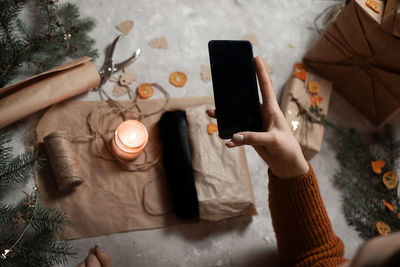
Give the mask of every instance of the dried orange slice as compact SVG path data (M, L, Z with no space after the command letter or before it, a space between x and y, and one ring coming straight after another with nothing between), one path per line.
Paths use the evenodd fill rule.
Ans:
M169 79L172 84L177 87L183 87L185 84L187 80L187 77L185 73L177 71L171 73Z
M315 94L319 93L320 89L320 86L318 82L316 81L310 81L308 84L308 91L313 94Z
M319 105L324 99L322 96L310 96L311 105L313 108Z
M371 166L374 173L379 174L382 172L381 168L385 166L385 161L381 160L376 160L378 161L371 161Z
M216 124L210 123L209 123L207 128L208 134L212 135L214 132L218 131L218 128Z
M152 84L148 83L143 83L138 86L137 92L140 98L146 99L152 96L154 92L154 90Z
M382 178L383 182L388 189L393 189L397 187L398 179L398 177L396 173L392 171L389 171L385 173Z
M299 71L295 71L294 74L293 72L294 76L303 81L306 81L307 73L305 69L303 69Z
M377 224L376 222L376 228L379 234L382 235L387 235L391 230L389 226L385 223L381 221L380 220Z
M394 211L395 208L391 203L387 202L383 199L382 200L383 203L389 210Z
M379 6L378 2L377 2L374 0L367 0L365 3L365 5L375 12L375 13L379 14L380 13Z
M294 64L293 69L294 72L298 72L302 70L305 70L306 72L306 68L304 64L302 63L297 62L297 63Z

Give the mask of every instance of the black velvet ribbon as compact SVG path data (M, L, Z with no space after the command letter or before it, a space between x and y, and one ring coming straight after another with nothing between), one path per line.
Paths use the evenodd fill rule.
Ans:
M199 205L194 180L190 148L188 134L188 130L185 111L178 110L165 112L162 116L159 123L163 154L163 162L169 188L171 195L173 208L177 218L184 219L193 219L199 217Z

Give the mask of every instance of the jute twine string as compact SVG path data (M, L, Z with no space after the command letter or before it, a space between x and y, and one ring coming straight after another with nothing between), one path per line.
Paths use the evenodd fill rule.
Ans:
M146 171L157 163L161 154L161 149L156 143L149 140L148 144L139 157L133 161L122 160L115 155L111 146L111 142L115 131L119 124L123 121L132 119L140 121L151 116L155 115L164 111L169 102L170 97L168 92L161 86L157 83L152 83L152 86L160 91L166 97L162 107L158 110L146 113L142 111L137 101L138 99L138 94L133 94L130 88L128 86L128 94L131 100L130 104L128 106L124 106L120 103L114 100L106 93L102 87L100 89L101 94L103 94L107 97L106 104L103 103L95 107L89 114L87 118L87 124L90 134L88 135L74 137L73 142L92 142L92 147L91 151L94 156L101 158L105 160L117 161L124 170L131 171ZM149 154L157 155L153 158L149 158ZM156 150L156 153L149 153L150 150Z
M391 90L391 86L387 84L384 80L375 70L375 59L381 55L389 52L392 48L400 43L400 39L398 39L389 44L384 48L377 51L374 51L374 55L368 58L364 58L357 53L347 41L342 31L335 21L331 24L339 34L341 37L341 41L337 38L328 31L324 31L324 36L326 40L346 57L346 59L350 60L350 65L356 67L360 68L366 72L371 78L379 83L383 87L388 90L388 93L392 95ZM360 15L355 7L355 11L358 18L360 17ZM337 65L339 63L330 63L333 65Z
M323 32L323 37L345 57L349 62L346 64L341 65L344 66L350 66L357 67L361 69L370 76L373 81L375 81L387 90L387 91L393 98L397 98L393 94L393 89L391 85L385 82L385 80L379 75L375 69L376 68L376 58L382 55L390 52L392 48L393 48L400 43L400 38L387 45L386 47L374 52L372 56L368 58L359 55L352 47L348 42L345 37L342 31L334 20L331 25L337 31L340 36L340 40L328 31ZM359 12L354 5L354 10L358 19L360 20L360 16ZM340 62L336 62L334 63L322 63L328 65L340 65ZM373 108L373 117L376 118L377 114L376 108ZM374 107L378 106L376 102L378 100L374 96ZM376 87L374 86L372 87L374 95L376 95ZM305 60L306 64L308 62ZM320 30L319 33L322 33Z
M152 179L143 186L143 203L145 211L152 215L157 216L165 214L170 211L170 206L165 210L160 210L147 201L146 196L150 186L159 180L163 172L162 168L158 164L161 154L161 149L156 143L150 141L139 157L132 161L127 161L120 159L115 155L111 146L111 142L116 128L123 121L133 119L140 121L151 116L155 115L164 111L169 102L170 97L168 92L156 82L151 85L161 91L165 97L165 101L160 109L152 112L144 113L137 102L138 99L137 92L134 96L129 87L128 94L130 96L131 102L127 107L109 97L102 87L100 90L109 100L93 108L87 117L87 125L89 129L89 135L84 135L71 138L66 131L57 131L50 134L44 138L44 141L56 182L60 191L70 190L83 182L83 176L76 156L72 147L72 143L91 142L91 151L92 155L105 160L116 161L125 171L146 171L153 167L156 169L156 177ZM150 154L155 156L150 158Z
M82 173L78 162L75 154L72 147L71 139L67 131L55 131L44 138L44 143L53 173L54 178L60 191L66 191L70 190L84 182Z
M313 22L313 28L320 34L324 33L323 32L325 27L333 21L335 20L338 15L343 9L346 5L346 1L342 0L335 0L340 3L333 4L325 8L321 13L317 15ZM322 24L322 28L318 26L320 25L318 24ZM320 23L318 22L323 21Z
M161 148L154 142L148 141L148 144L139 157L133 161L125 161L120 159L115 155L111 146L111 141L116 128L120 123L119 119L125 120L134 119L139 121L165 111L170 99L169 93L163 87L156 83L152 83L152 86L162 92L165 97L165 101L162 107L158 110L148 113L144 113L137 102L138 94L133 95L129 86L128 89L128 94L131 100L130 106L126 107L114 100L106 93L102 87L100 89L100 94L104 94L107 98L106 105L100 105L94 108L89 114L87 118L87 123L90 133L89 137L95 150L94 155L103 159L117 161L124 170L131 171L145 171L154 167L156 171L157 175L143 186L143 206L145 211L149 214L155 216L163 215L171 211L171 207L168 207L164 210L159 210L152 205L146 198L150 185L154 185L160 178L163 172L162 168L158 164L161 154ZM148 154L157 155L150 160ZM155 149L157 152L149 153L150 149ZM103 153L104 147L109 153ZM74 141L79 142L78 138Z

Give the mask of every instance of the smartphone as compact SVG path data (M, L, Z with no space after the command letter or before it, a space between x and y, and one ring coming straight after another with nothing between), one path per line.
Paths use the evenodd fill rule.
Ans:
M231 139L233 134L242 131L254 131L258 132L262 131L262 120L257 83L252 46L249 41L229 40L211 40L208 44L210 62L215 105L219 136L223 139Z

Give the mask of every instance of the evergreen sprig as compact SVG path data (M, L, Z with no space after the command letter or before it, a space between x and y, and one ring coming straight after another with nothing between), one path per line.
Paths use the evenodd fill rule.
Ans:
M12 157L11 156L11 147L8 147L7 145L11 140L10 136L8 133L4 132L0 132L0 170L2 170L7 165L8 165Z
M321 124L334 132L339 138L339 148L335 156L339 162L340 166L334 177L335 184L341 189L342 199L342 205L347 222L351 225L355 226L361 237L368 239L378 235L377 226L377 222L383 222L387 224L393 232L400 230L400 203L399 196L396 189L388 189L382 181L382 177L385 172L397 170L397 166L400 156L400 140L394 141L393 129L391 125L385 125L382 133L372 133L372 143L364 138L354 129L345 129L329 121L323 113L321 108L317 106L307 109L297 102L299 112L307 115L306 117L310 122ZM374 173L371 166L371 161L382 160L386 163L380 174ZM382 200L384 200L394 206L393 211L386 207ZM296 98L291 100L296 102Z
M80 18L78 6L70 3L58 4L56 0L35 0L36 5L33 12L38 15L34 27L29 27L19 16L21 11L27 0L1 0L0 5L0 88L4 86L8 83L18 74L18 70L23 66L27 66L35 73L44 71L52 67L59 65L66 56L73 58L84 56L98 57L97 51L93 48L94 40L87 35L96 24L92 18Z
M0 260L1 266L49 266L53 266L56 264L67 264L68 258L76 256L76 251L71 246L69 241L57 240L50 229L43 228L41 231L30 232L12 251L12 255L5 260ZM16 241L17 237L16 235L10 235L3 240L0 240L0 245L11 244Z
M77 254L68 241L57 240L57 235L62 232L63 228L68 222L67 218L61 211L54 209L41 207L38 202L39 193L35 191L31 194L25 194L25 196L18 204L8 204L0 202L0 254L4 252L4 249L9 249L16 243L11 252L5 259L0 258L0 266L52 266L55 264L65 264L70 256ZM2 159L0 166L0 184L6 184L11 185L25 182L28 178L33 176L37 169L41 167L43 161L37 152L28 152L16 157L13 156L11 149L8 145L11 139L8 133L0 133L0 159Z
M390 226L392 232L400 230L400 221L397 215L400 211L399 198L396 189L388 189L382 181L382 177L385 172L396 170L400 152L400 141L394 142L391 125L385 126L383 134L374 133L374 143L367 142L358 132L352 129L343 132L340 138L340 147L337 156L340 166L334 178L336 184L342 191L342 203L346 219L350 225L354 225L360 236L367 239L378 235L376 227L376 223L380 221L384 222ZM384 160L386 164L382 169L382 174L377 174L372 171L371 161L379 160ZM390 203L394 206L395 210L391 211L383 204L382 199Z
M38 231L42 231L44 229L48 229L55 234L62 232L63 228L68 222L67 218L66 218L65 214L58 210L54 209L47 208L37 207L33 215L32 220L31 226L36 230Z
M14 158L8 159L7 164L3 166L0 170L0 185L15 183L20 183L31 177L34 172L40 167L40 162L38 158L38 152L28 152Z

